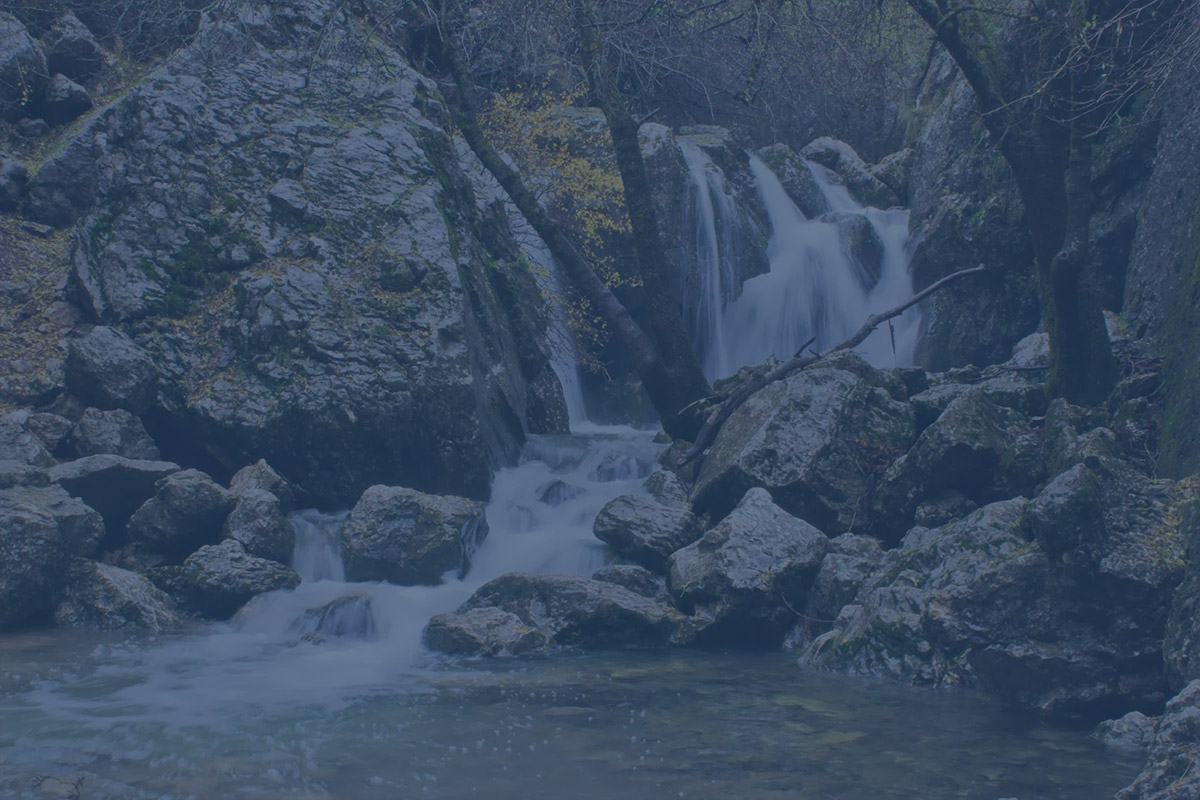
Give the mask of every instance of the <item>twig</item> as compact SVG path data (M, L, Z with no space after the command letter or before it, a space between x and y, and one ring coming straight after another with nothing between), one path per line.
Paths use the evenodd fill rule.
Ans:
M941 279L894 308L870 316L854 335L831 348L823 354L818 353L807 356L797 355L773 370L747 379L734 390L723 404L715 410L700 430L693 445L678 459L677 466L682 467L694 460L706 450L725 421L751 396L764 387L837 352L851 349L862 343L878 325L897 316L954 281L966 276L984 271L983 264L976 267L958 271Z

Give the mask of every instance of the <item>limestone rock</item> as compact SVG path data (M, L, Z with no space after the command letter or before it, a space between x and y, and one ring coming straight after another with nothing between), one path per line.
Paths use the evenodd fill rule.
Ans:
M1130 786L1117 793L1116 800L1191 800L1200 795L1200 681L1192 681L1176 696L1167 703L1165 711L1156 724L1146 766Z
M72 430L71 439L75 452L81 457L93 455L112 454L134 459L158 460L160 455L158 448L138 417L122 409L103 411L93 408L87 408Z
M467 573L473 553L489 532L482 504L462 497L428 495L402 487L373 486L366 491L352 510L339 534L347 581L383 580L402 585L437 585L447 571L456 571L460 577Z
M45 470L34 466L17 461L0 459L0 489L6 489L25 486L42 487L49 485L49 479Z
M678 606L698 619L696 642L706 644L778 647L801 607L830 543L818 529L778 508L764 488L751 489L728 516L696 542L674 553L670 558L670 590Z
M103 524L99 514L58 487L15 487L0 490L0 629L16 626L50 614L58 604L66 585L72 557L94 555L104 533Z
M545 634L525 622L515 614L489 606L469 609L456 613L435 615L425 628L423 638L425 645L433 650L454 655L487 656L517 655L546 649L551 645Z
M176 627L181 621L172 599L141 575L117 567L77 558L72 563L65 596L54 612L55 625L62 628L85 628L101 630L137 629L157 633Z
M813 581L805 602L805 612L812 621L808 629L818 633L826 631L844 607L853 602L861 585L873 572L883 558L883 551L879 541L869 537L848 533L830 540L830 551L825 556Z
M204 546L187 558L178 577L178 585L189 606L202 616L211 619L228 619L256 595L270 591L295 588L300 582L300 578L293 570L281 564L247 554L239 542L227 538L219 544Z
M157 485L156 493L134 512L128 522L128 534L131 540L140 543L150 551L163 554L177 563L202 545L215 543L220 540L223 523L233 508L235 500L233 494L217 484L205 473L191 468L163 478Z
M702 533L701 522L682 504L666 505L648 497L637 495L625 495L616 498L605 505L596 518L593 528L594 535L608 546L617 557L635 562L654 572L664 573L668 559L673 552L697 540Z
M110 327L97 326L83 336L69 343L66 369L68 389L85 402L100 409L122 408L136 414L144 413L154 401L157 387L157 370L149 355L124 334Z
M289 561L295 547L295 530L284 514L282 504L274 494L261 489L245 489L235 494L236 503L224 522L223 537L239 541L247 552L253 555L284 563Z

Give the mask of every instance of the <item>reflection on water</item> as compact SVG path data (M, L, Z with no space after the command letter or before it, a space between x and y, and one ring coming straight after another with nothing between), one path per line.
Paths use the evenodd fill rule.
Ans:
M698 652L618 653L513 662L444 662L420 673L399 673L393 685L339 705L320 703L265 707L250 698L218 719L157 721L134 704L123 705L129 672L111 665L130 658L130 648L81 642L79 634L42 633L0 638L0 796L46 796L29 789L33 776L85 777L82 798L170 797L511 798L817 798L865 800L883 798L1101 798L1129 782L1138 765L1120 762L1080 731L1065 730L1006 712L975 694L921 690L801 671L786 656Z

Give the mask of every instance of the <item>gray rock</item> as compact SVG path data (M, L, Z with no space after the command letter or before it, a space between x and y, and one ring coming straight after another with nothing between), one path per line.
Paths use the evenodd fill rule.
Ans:
M0 459L44 467L53 465L55 460L43 445L39 437L29 431L27 425L30 415L27 411L16 411L0 417Z
M914 516L915 524L922 527L935 528L961 518L977 510L979 506L959 491L951 489L943 492L930 500L923 502L917 506Z
M113 455L96 455L57 465L48 469L49 479L100 512L110 536L121 537L130 517L139 507L154 495L158 481L181 470L178 465L168 462L129 459Z
M877 284L882 273L883 243L869 220L863 214L843 212L823 214L818 220L835 225L842 248L850 255L856 269L855 277L864 290L869 290Z
M138 629L158 633L178 626L181 621L172 599L143 576L117 567L77 558L72 563L65 596L54 612L54 623L61 628L84 628L100 630Z
M814 579L805 602L806 614L815 622L828 627L846 605L853 602L860 586L873 571L883 558L883 550L877 539L853 534L844 534L829 541L831 550L826 554Z
M57 414L43 412L30 414L24 423L24 428L38 438L44 448L53 455L58 456L68 451L68 440L74 428L74 423L68 419Z
M1115 458L1121 456L1121 447L1114 432L1106 427L1110 421L1108 416L1102 409L1089 409L1070 405L1065 400L1058 398L1051 402L1045 416L1043 443L1043 460L1050 475L1058 474L1077 464L1098 458Z
M49 79L45 55L18 19L7 12L0 11L0 120L11 122L22 116L29 108L41 98Z
M482 504L461 497L427 495L411 489L397 487L373 486L366 491L352 510L341 530L340 539L346 577L350 581L383 580L402 585L437 585L447 571L457 571L460 577L468 571L472 555L489 531Z
M601 568L592 574L592 580L616 584L645 597L661 601L669 598L664 580L643 567L635 565L619 564L613 564Z
M1165 711L1156 724L1146 766L1130 786L1117 793L1116 800L1193 800L1200 795L1200 681L1192 681L1176 696L1167 703Z
M84 402L101 409L122 408L136 414L141 414L148 410L155 399L157 388L157 370L148 353L121 332L109 327L97 326L80 338L69 342L66 366L67 387Z
M72 556L93 556L104 534L103 524L99 514L58 487L15 487L0 490L0 630L36 620L52 612L61 598L66 585Z
M574 576L558 575L530 575L511 573L492 580L480 587L458 611L459 615L478 609L493 607L516 616L525 625L538 630L545 638L547 645L574 646L586 648L663 646L670 642L683 623L683 618L674 610L616 584Z
M1113 748L1125 751L1138 751L1145 753L1152 745L1156 720L1138 711L1132 711L1117 719L1107 720L1099 724L1092 733L1092 737Z
M34 466L17 461L0 459L0 489L6 489L24 486L31 486L36 487L49 485L49 478L45 470Z
M363 594L348 594L318 607L308 609L290 626L289 630L300 635L301 639L318 643L328 638L374 640L379 635L372 598Z
M47 65L51 73L60 73L74 80L83 80L97 73L105 66L106 60L105 53L92 33L69 9L59 19L51 30L45 37Z
M1044 367L1049 364L1049 348L1048 333L1033 333L1019 340L1013 347L1012 353L1008 363L1014 367L1023 368Z
M539 492L539 501L551 507L556 507L577 497L584 493L585 489L567 483L559 479L555 479L546 484Z
M295 180L285 178L276 182L268 192L267 196L273 211L282 218L306 225L319 226L325 221L319 209L309 199L303 186Z
M888 187L872 174L865 163L848 143L828 137L820 137L804 147L800 154L803 158L820 165L834 173L856 199L864 205L886 208L900 204L899 198Z
M247 552L253 555L284 563L288 562L295 547L295 530L284 514L282 504L274 494L261 489L245 489L235 494L236 504L225 520L223 528L223 537L238 540Z
M546 635L523 621L515 614L490 606L469 609L455 613L435 615L425 628L423 638L425 645L433 650L454 655L487 656L517 655L547 649L552 646Z
M785 144L775 144L757 151L757 155L779 179L786 192L807 219L815 219L829 210L819 185L803 159Z
M262 458L258 461L239 470L231 479L230 490L238 495L254 490L267 491L276 497L281 511L285 514L295 510L297 490L289 481L278 473Z
M1200 552L1200 496L1193 487L1191 491L1185 491L1169 513L1167 519L1183 540L1187 554L1184 579L1175 592L1172 602L1163 647L1163 655L1172 689L1181 688L1189 681L1200 679L1200 560L1195 555Z
M652 498L639 495L625 495L616 498L605 505L597 516L593 526L593 534L608 546L618 558L630 560L660 574L666 571L667 558L677 550L695 541L702 533L701 522L683 504L665 505Z
M61 74L55 74L52 78L43 98L38 105L40 116L53 126L63 125L77 119L93 107L92 98L84 87Z
M141 544L149 551L163 554L177 563L202 545L214 544L220 540L223 524L234 507L235 499L233 494L217 484L205 473L189 468L164 478L157 484L157 492L134 512L128 522L127 530L130 540Z
M0 153L0 211L12 211L17 208L28 180L28 173L24 163L17 158L5 153Z
M670 559L669 588L679 607L697 619L696 643L707 644L778 647L804 604L805 597L830 545L827 537L811 525L784 512L763 488L749 490L735 509L725 519L696 542L674 553Z
M875 164L868 167L868 173L889 188L901 205L908 205L909 183L912 167L916 157L916 151L911 148L906 148L886 156Z
M132 459L158 460L160 455L158 448L138 417L122 409L104 411L88 407L74 427L71 438L76 454L81 457L93 455L112 454Z
M654 472L646 479L644 487L649 494L661 504L668 505L686 504L688 500L688 489L676 473L666 468Z
M247 554L239 542L227 538L219 544L204 546L188 557L184 563L178 579L178 585L188 605L203 617L214 619L228 619L255 596L270 591L295 588L300 582L300 578L293 570L281 564Z
M852 529L870 530L875 523L868 501L872 485L891 461L909 449L917 435L913 411L906 403L897 402L886 388L894 378L871 368L852 355L816 365L765 387L735 411L722 427L705 459L692 495L695 511L719 518L729 512L751 487L765 487L779 506L830 534Z
M1003 373L986 377L972 369L962 376L946 374L932 376L936 383L908 398L917 414L918 428L924 429L934 422L949 406L951 402L966 394L980 394L996 405L1017 411L1027 416L1039 416L1047 412L1047 403L1044 385L1039 381L1011 373Z

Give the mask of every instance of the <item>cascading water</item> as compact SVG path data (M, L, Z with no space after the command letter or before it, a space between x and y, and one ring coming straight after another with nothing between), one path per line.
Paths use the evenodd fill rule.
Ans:
M720 219L731 215L722 209L733 202L722 182L715 181L703 150L688 142L679 143L689 168L689 197L696 197L692 224L696 239L696 268L702 288L692 326L699 353L710 378L723 377L744 366L791 357L797 349L812 338L814 349L821 350L849 337L869 315L901 303L912 295L909 262L908 211L867 208L857 203L829 171L816 164L807 165L829 211L812 221L804 216L775 175L760 158L750 155L750 168L773 231L768 245L769 271L746 280L735 298L727 250L723 250ZM874 333L856 350L876 366L910 365L915 349L919 318L915 308Z

